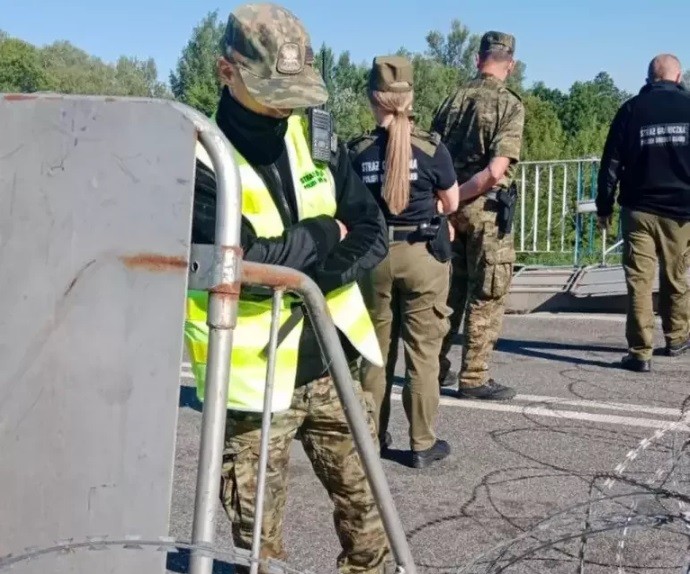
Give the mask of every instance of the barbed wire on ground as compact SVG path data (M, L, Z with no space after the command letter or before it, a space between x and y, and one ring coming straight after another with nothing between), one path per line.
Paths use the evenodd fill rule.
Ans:
M81 539L69 539L57 540L53 545L26 548L21 552L0 557L0 572L20 572L16 567L43 559L53 559L63 556L74 556L77 552L115 550L162 552L169 556L168 562L174 562L170 557L176 555L184 555L174 567L176 572L187 572L186 566L178 563L187 561L187 557L193 554L214 559L214 574L229 574L235 571L227 568L238 566L250 567L256 560L252 558L249 550L238 548L223 549L179 540L169 537L147 538L137 535L127 535L122 537L96 536L88 536ZM308 570L293 568L282 562L272 559L258 559L262 574L317 574ZM110 556L102 558L108 560Z
M690 396L683 400L679 418L664 425L627 452L622 462L616 466L613 473L596 473L591 478L588 500L561 510L508 541L498 544L455 571L458 574L491 574L508 571L512 566L520 565L524 572L528 560L543 562L550 559L543 553L550 550L562 551L565 543L578 541L577 564L579 574L585 574L587 565L608 566L615 569L618 574L626 574L626 568L640 570L641 564L625 565L625 552L630 546L627 542L633 532L650 532L671 534L684 540L683 551L676 566L644 564L645 571L658 569L690 574L690 495L681 491L681 486L688 483L688 477L678 477L678 471L683 472L690 440L683 439L678 447L678 436L686 430L690 419ZM639 480L628 476L634 463L642 458L645 452L654 451L668 454L667 464L658 467L648 480ZM590 543L610 533L619 533L612 562L606 565L600 560L588 558L587 550ZM610 512L602 517L592 517L593 511L597 504L616 507L621 512ZM670 435L674 441L670 448L661 448L661 441ZM633 489L615 493L614 486ZM584 520L572 515L584 511Z

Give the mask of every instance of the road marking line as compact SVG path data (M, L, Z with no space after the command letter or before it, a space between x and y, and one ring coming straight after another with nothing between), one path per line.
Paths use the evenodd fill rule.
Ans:
M532 319L541 319L554 320L561 319L584 320L590 320L616 322L626 322L626 316L621 314L591 313L565 312L556 313L554 312L533 312L535 313L515 314L506 314L505 319L521 319L525 318ZM657 317L657 323L661 321Z
M606 414L596 414L576 411L556 410L552 408L523 405L479 402L479 400L457 399L441 396L440 404L445 406L529 415L595 422L617 425L651 428L666 428L675 421L640 418ZM529 402L548 402L557 404L633 412L641 412L671 416L680 416L680 411L675 409L620 403L604 403L592 401L563 399L536 395L517 395L514 400L521 400ZM192 371L182 370L180 374L182 379L193 379ZM397 401L402 401L401 392L393 392L391 398ZM690 433L690 428L686 425L679 425L677 430ZM183 362L183 367L189 364Z
M680 417L681 413L680 409L673 408L657 407L642 405L622 403L608 402L602 402L580 399L581 400L546 396L518 394L514 399L515 401L534 402L544 402L555 405L578 406L597 409L614 410L632 412L638 412L673 417Z
M680 417L681 413L680 409L674 408L656 407L643 405L624 403L592 401L593 400L563 398L559 397L538 395L518 394L513 400L517 402L536 402L597 409L612 410L631 412L638 412L663 416L676 417ZM193 377L190 363L182 363L183 370L182 372L183 376Z
M440 405L455 407L513 413L517 414L541 416L554 418L578 420L626 426L653 428L667 428L675 421L638 418L604 414L596 414L573 411L557 411L542 407L536 407L505 404L489 404L473 400L442 397L440 401ZM678 425L676 430L690 433L690 428L686 425ZM390 397L397 401L402 401L401 394L394 394Z

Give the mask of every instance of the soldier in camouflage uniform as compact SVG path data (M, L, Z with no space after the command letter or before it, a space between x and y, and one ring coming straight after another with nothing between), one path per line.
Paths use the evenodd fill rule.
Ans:
M360 274L376 266L388 252L384 220L377 204L352 169L344 146L334 149L329 167L334 181L337 204L336 214L303 218L299 216L294 161L285 138L293 110L321 105L329 98L323 80L313 68L313 53L307 31L294 15L278 5L265 3L241 5L230 15L223 41L223 53L217 63L223 91L215 116L217 124L266 187L284 224L274 237L259 236L245 213L257 207L243 205L241 240L245 261L286 266L309 274L326 294L341 285L354 283ZM381 574L394 571L386 535L337 393L309 319L305 317L299 345L295 388L289 409L272 414L262 534L262 559L286 560L283 533L290 447L294 438L298 437L319 479L334 504L334 524L343 550L337 560L339 574ZM261 413L228 410L220 498L232 522L235 546L251 549L260 443ZM211 245L214 241L216 202L216 182L214 172L197 157L192 242ZM376 437L371 397L365 395L355 378L355 390L370 427L372 438ZM359 355L344 335L340 337L355 377ZM243 290L241 298L257 296Z
M488 362L501 330L505 303L511 282L515 255L512 235L499 232L497 192L510 186L520 154L524 121L524 107L519 96L504 84L514 65L515 38L509 34L491 31L483 35L477 59L478 75L445 100L438 109L431 128L440 133L453 158L460 191L460 208L452 218L455 229L454 252L451 283L448 302L453 309L451 328L444 341L440 356L440 382L444 387L459 383L459 397L499 400L513 398L515 391L494 381L488 374ZM465 313L462 363L459 375L451 372L447 355Z

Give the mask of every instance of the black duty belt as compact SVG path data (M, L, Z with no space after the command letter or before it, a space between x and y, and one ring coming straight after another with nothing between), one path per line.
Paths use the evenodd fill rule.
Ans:
M393 226L391 224L388 228L388 241L414 241L417 229L417 226Z

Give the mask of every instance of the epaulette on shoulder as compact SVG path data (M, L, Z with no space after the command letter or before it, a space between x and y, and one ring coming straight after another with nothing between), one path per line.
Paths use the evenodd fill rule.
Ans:
M441 142L441 135L434 131L431 132L415 127L412 132L413 144L429 156L433 157L436 153L436 151Z
M366 132L352 139L348 142L346 146L351 153L356 156L363 152L367 148L375 141L375 136L368 132Z
M516 91L508 86L504 85L503 87L502 85L502 89L508 92L514 96L519 102L522 102L522 96Z

